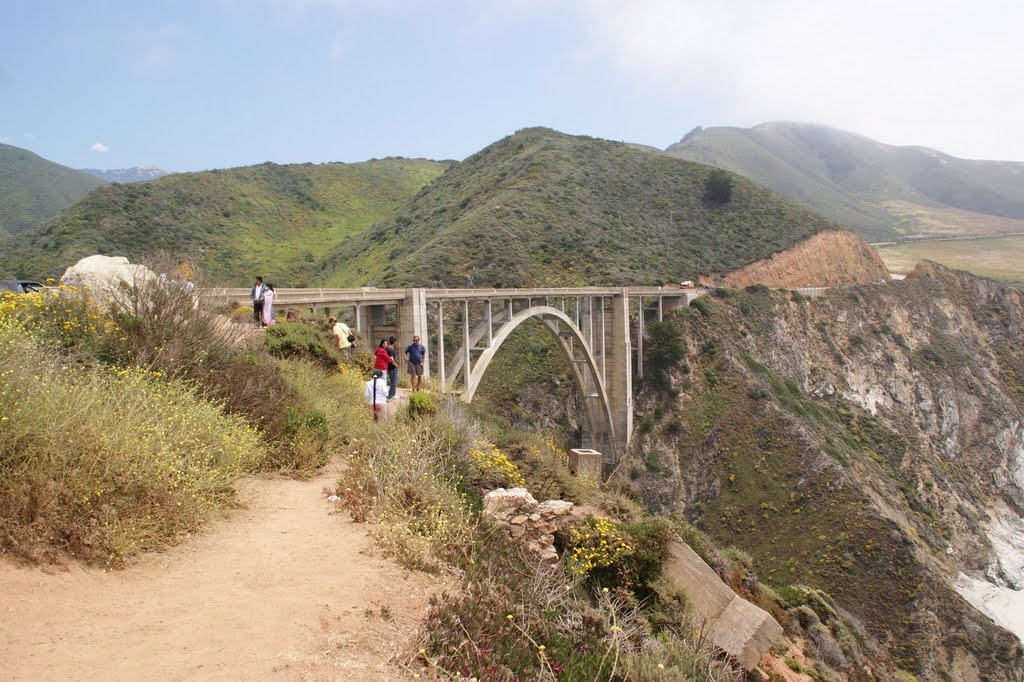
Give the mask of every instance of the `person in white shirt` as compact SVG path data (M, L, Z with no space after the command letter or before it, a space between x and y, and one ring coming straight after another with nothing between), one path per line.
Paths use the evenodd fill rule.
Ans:
M368 400L373 411L374 420L377 421L386 418L388 386L384 377L384 372L378 369L374 369L372 378L367 382L364 394Z

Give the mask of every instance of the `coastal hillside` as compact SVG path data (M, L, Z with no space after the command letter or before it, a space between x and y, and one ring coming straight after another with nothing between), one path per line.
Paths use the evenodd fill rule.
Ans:
M710 164L751 178L857 232L872 242L886 241L909 235L950 236L972 236L1024 231L1024 163L960 159L931 148L887 145L860 135L820 125L790 122L771 122L748 128L717 127L693 130L665 152L674 157Z
M350 164L343 163L280 165L270 163L225 170L173 174L153 181L103 187L46 223L0 242L0 275L40 277L58 275L84 255L123 255L134 261L160 250L196 262L210 283L246 286L257 272L284 286L306 286L312 265L335 244L389 214L447 168L445 163L418 159L390 158Z
M78 171L47 160L27 150L6 144L0 144L0 238L23 231L31 226L56 215L82 198L92 190L107 183L83 171Z
M616 476L654 511L684 516L719 543L750 554L753 574L782 594L806 594L805 587L825 593L851 621L862 624L861 638L874 642L919 679L1020 680L1022 658L1019 590L1024 588L1021 531L1024 526L1024 362L1024 296L1009 287L925 262L903 282L832 289L825 298L809 299L756 286L720 290L672 316L651 345L646 381L638 393L635 443ZM812 648L837 670L860 667L824 636ZM664 347L681 347L679 362L664 362Z
M404 206L366 232L342 241L318 266L312 278L333 286L489 286L659 284L732 270L785 249L825 229L836 229L835 224L747 179L626 144L533 128L522 130L491 145L452 168ZM732 187L719 195L712 191L716 181ZM873 275L863 275L850 281L872 281Z

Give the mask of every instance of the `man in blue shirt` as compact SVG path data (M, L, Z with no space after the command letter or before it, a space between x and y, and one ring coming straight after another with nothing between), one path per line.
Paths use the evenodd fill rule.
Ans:
M407 346L404 353L408 362L408 369L413 391L417 391L421 389L424 367L423 363L426 352L426 348L421 344L419 336L413 336L413 343Z

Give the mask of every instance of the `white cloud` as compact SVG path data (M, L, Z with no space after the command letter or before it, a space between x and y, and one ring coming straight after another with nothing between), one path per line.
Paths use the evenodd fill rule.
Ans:
M30 132L25 132L24 134L23 132L23 136L26 140L33 141L37 139L37 138L35 134Z
M794 0L721 0L713 4L696 0L571 0L579 10L589 35L581 55L592 60L607 60L616 74L677 99L687 97L697 100L714 120L699 121L704 125L747 124L779 119L812 120L852 130L889 142L927 144L960 155L1024 159L1024 137L1015 132L1024 116L1024 50L1019 49L1019 28L1024 22L1024 4L982 0L970 4L951 0L907 0L897 3L882 0L798 2Z
M110 150L109 146L101 142L97 142L90 146L90 151L100 153L105 153Z

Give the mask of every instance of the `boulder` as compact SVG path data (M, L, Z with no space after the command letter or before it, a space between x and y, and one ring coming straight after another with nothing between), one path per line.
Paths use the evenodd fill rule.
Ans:
M61 278L61 284L76 287L83 290L87 289L97 303L104 306L112 300L123 304L127 303L127 296L124 292L124 287L136 287L155 284L157 276L144 265L130 263L127 258L98 255L83 258L67 269Z

